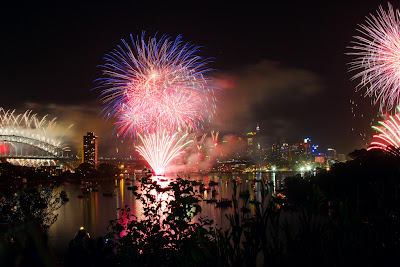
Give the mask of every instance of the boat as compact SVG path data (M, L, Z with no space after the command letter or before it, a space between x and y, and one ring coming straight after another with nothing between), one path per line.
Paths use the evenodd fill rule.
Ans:
M243 207L239 209L244 213L249 213L250 211L250 209L246 207Z
M222 200L216 202L216 207L230 207L232 204L232 200L224 199L225 198L221 199Z
M110 191L105 191L107 192L103 192L103 196L107 196L112 197L113 195L114 194Z
M253 199L249 201L249 203L254 205L259 204L261 203L255 199Z
M86 183L85 185L81 184L77 187L80 189L85 189L86 187Z
M62 198L67 197L67 195L66 191L61 191L60 194L61 199Z
M190 196L187 198L188 203L193 204L198 203L202 200L196 197Z
M66 191L61 191L60 194L60 198L61 198L63 202L68 202L69 201L69 197L68 199Z
M190 181L193 186L202 186L203 184L200 180L200 182L196 180L192 180L194 181Z
M246 198L250 197L250 193L249 190L247 190L239 192L239 198L245 198L248 197Z

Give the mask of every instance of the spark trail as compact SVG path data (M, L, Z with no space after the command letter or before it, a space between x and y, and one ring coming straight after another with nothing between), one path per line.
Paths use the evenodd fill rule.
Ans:
M379 122L380 126L372 126L378 133L373 136L375 139L367 149L368 150L377 149L381 149L386 151L395 155L400 155L400 107L397 107L397 112L394 116L390 116L385 120Z
M398 9L394 10L391 4L388 2L388 11L385 11L381 5L376 16L374 14L367 18L365 24L361 25L358 31L361 35L355 36L350 49L353 51L346 54L356 57L351 61L349 70L356 72L352 79L361 79L357 89L365 88L365 96L373 97L374 104L379 103L380 111L383 112L390 111L400 104L400 13Z

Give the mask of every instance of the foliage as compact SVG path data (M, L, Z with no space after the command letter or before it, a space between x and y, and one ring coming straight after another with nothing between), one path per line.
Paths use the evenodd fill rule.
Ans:
M6 233L0 233L0 266L49 266L47 267L58 266L56 260L56 259L49 249L45 237L41 228L36 222L29 222L25 223L22 223L11 225Z
M397 254L400 250L400 157L380 151L372 151L361 150L352 153L352 160L332 166L331 171L321 170L314 176L310 175L305 177L297 176L286 178L283 193L286 197L282 199L275 194L272 185L265 181L258 183L257 194L261 198L249 200L249 193L240 192L241 202L237 193L237 183L233 183L233 212L227 215L230 226L226 229L213 229L211 221L193 220L200 210L196 203L197 196L193 193L193 189L188 181L179 180L166 188L162 188L148 178L144 179L139 193L135 190L136 196L142 201L145 211L143 220L127 216L127 220L122 219L112 222L112 235L116 244L118 261L123 265L135 264L140 265L190 265L242 266L271 265L296 266L303 265L314 266L375 265L395 262ZM254 205L252 214L246 212L248 205ZM164 194L169 197L159 197Z
M190 182L179 178L168 186L163 188L149 177L145 177L141 181L140 189L134 186L132 190L137 199L141 201L144 210L143 219L139 219L130 213L130 208L121 209L122 214L121 218L110 222L110 232L107 236L115 247L117 261L124 266L136 265L141 266L152 266L156 265L167 266L185 266L189 265L202 266L219 266L217 248L214 241L215 236L211 221L197 216L201 210L197 203L199 196L194 193L193 187Z
M315 176L297 176L286 178L284 192L286 198L282 201L273 194L267 184L258 188L262 192L259 201L252 201L255 205L255 215L240 214L238 206L235 183L233 199L234 207L233 214L227 216L230 223L229 229L218 229L217 234L218 245L223 263L227 266L279 265L290 266L306 265L311 266L376 265L395 261L395 256L400 249L400 202L399 188L400 184L400 158L381 151L368 151L355 151L352 155L354 160L334 165L329 172L321 171Z
M295 210L290 212L290 217L287 221L288 229L297 229L287 238L288 258L294 261L286 260L288 264L295 264L307 263L311 256L317 265L376 265L394 261L394 251L400 251L400 222L399 218L400 210L400 197L399 193L400 179L400 157L378 150L365 150L357 150L350 154L351 160L346 162L333 165L330 171L320 171L316 176L300 177L294 177L285 180L285 193Z
M233 214L226 215L231 226L227 229L217 229L217 238L219 250L225 266L256 266L258 255L264 249L268 250L267 237L267 226L268 215L270 211L269 202L269 198L271 195L271 190L263 186L260 187L261 193L261 201L253 200L252 203L255 207L255 212L254 216L250 216L247 212L239 213L239 205L237 193L237 185L234 180L233 187L234 190L232 198L233 204ZM244 203L241 211L245 211L248 200L248 194L244 194ZM265 181L261 182L264 186Z
M1 224L0 233L0 266L56 266L56 261L52 254L47 247L47 233L50 227L57 219L57 214L54 213L62 204L58 189L54 185L46 188L27 187L18 191L5 191L0 194L0 220Z
M57 220L57 216L54 212L61 207L62 203L58 190L54 185L46 188L40 188L30 187L14 192L10 191L1 193L0 206L0 218L1 222L11 225L15 225L21 223L35 223L46 233L51 225Z
M45 171L38 171L34 168L32 167L12 165L11 163L7 162L3 162L1 163L0 164L0 184L11 186L12 185L16 185L20 183L21 183L21 178L30 178L28 179L34 181L43 180L47 180L49 176L49 173Z
M98 165L98 170L100 177L108 178L113 177L114 177L120 173L120 171L117 166L116 166L112 164L106 163L102 163Z

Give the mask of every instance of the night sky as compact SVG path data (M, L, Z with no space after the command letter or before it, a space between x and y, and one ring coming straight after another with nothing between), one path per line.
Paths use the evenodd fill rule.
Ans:
M100 65L104 54L112 50L131 34L139 36L143 30L149 36L166 34L174 38L181 33L183 40L202 46L201 56L212 59L210 66L217 85L224 89L218 101L218 111L213 125L205 126L211 129L235 133L253 130L257 121L270 142L279 141L298 142L307 136L323 148L333 147L340 153L347 153L366 146L366 142L370 142L373 132L370 128L371 118L376 117L377 108L370 105L370 99L361 97L362 92L354 93L358 81L352 81L348 68L351 57L345 54L349 49L358 24L362 24L369 13L375 14L380 4L387 8L387 1L241 1L235 5L230 1L203 1L167 3L148 1L73 3L66 1L43 2L37 1L8 2L1 5L1 30L1 107L20 110L32 109L39 114L57 118L59 125L74 124L70 133L78 144L86 131L94 131L103 141L113 137L111 121L106 124L98 114L103 107L93 81L101 75ZM358 105L353 115L350 100L354 100ZM400 8L400 1L392 2L395 8ZM360 134L366 134L365 142Z

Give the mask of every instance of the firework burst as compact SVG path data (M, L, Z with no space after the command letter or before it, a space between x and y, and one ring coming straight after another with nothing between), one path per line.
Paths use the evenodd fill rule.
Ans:
M16 135L22 137L29 138L47 143L54 147L61 148L62 143L62 139L65 133L72 125L67 128L63 133L62 136L57 137L54 135L56 126L56 118L49 120L47 115L40 117L35 113L34 114L32 110L28 110L23 113L17 113L16 110L5 110L2 108L0 108L0 135Z
M215 148L218 144L219 131L216 132L216 133L213 131L211 131L212 141L213 141L213 145Z
M56 123L56 118L49 120L47 115L42 117L40 117L31 110L28 110L23 113L18 113L14 110L5 110L0 107L0 136L3 142L0 145L0 154L9 162L16 165L31 166L54 165L57 163L52 159L33 159L29 158L23 159L12 159L9 157L24 156L28 156L30 155L25 153L35 153L32 155L38 156L51 155L55 157L63 157L63 152L69 150L69 148L64 146L62 140L65 134L72 125L65 129L60 129ZM32 150L27 148L34 148Z
M183 149L189 145L194 141L190 140L186 140L188 135L187 133L180 135L178 132L172 135L168 134L165 132L161 132L157 133L154 133L143 136L143 138L139 133L138 135L143 144L141 147L141 145L137 146L137 150L143 157L152 167L155 174L158 175L164 174L168 163L183 153Z
M211 119L215 111L214 87L211 85L211 81L207 74L210 70L205 67L208 61L196 55L198 47L187 43L183 43L179 35L174 41L163 35L158 41L155 37L146 41L143 33L141 38L134 39L131 34L131 45L122 39L123 45L104 57L103 73L105 77L98 80L102 91L101 98L106 104L104 111L107 117L115 117L119 135L157 132L161 129L171 132L197 129L203 121Z
M195 145L196 146L198 151L201 151L204 146L205 142L205 139L207 135L207 133L205 133L199 138L196 136L195 135L193 141Z
M348 54L356 57L350 64L350 71L358 72L353 77L353 79L362 78L357 89L366 88L365 95L374 98L374 104L379 103L380 111L389 111L396 107L400 101L400 13L398 9L394 10L389 2L387 12L380 6L376 16L372 15L366 19L366 24L360 25L359 36L355 36L350 49L354 50Z
M375 139L367 149L368 150L377 149L381 149L389 152L395 155L399 155L400 147L400 107L397 107L397 113L393 116L387 116L387 119L379 122L380 126L372 126L378 133L373 136Z
M123 44L104 57L103 72L104 77L98 80L99 86L102 90L101 97L106 105L103 111L106 118L114 117L118 135L138 137L144 146L137 146L137 150L149 163L155 171L160 172L174 158L180 155L187 142L180 143L187 134L197 129L205 121L210 120L215 112L215 103L214 88L211 84L211 78L206 74L210 71L206 67L208 60L196 55L200 48L189 43L182 42L179 35L174 41L164 35L158 40L154 37L146 40L144 34L134 39L131 34L131 44L122 39Z

